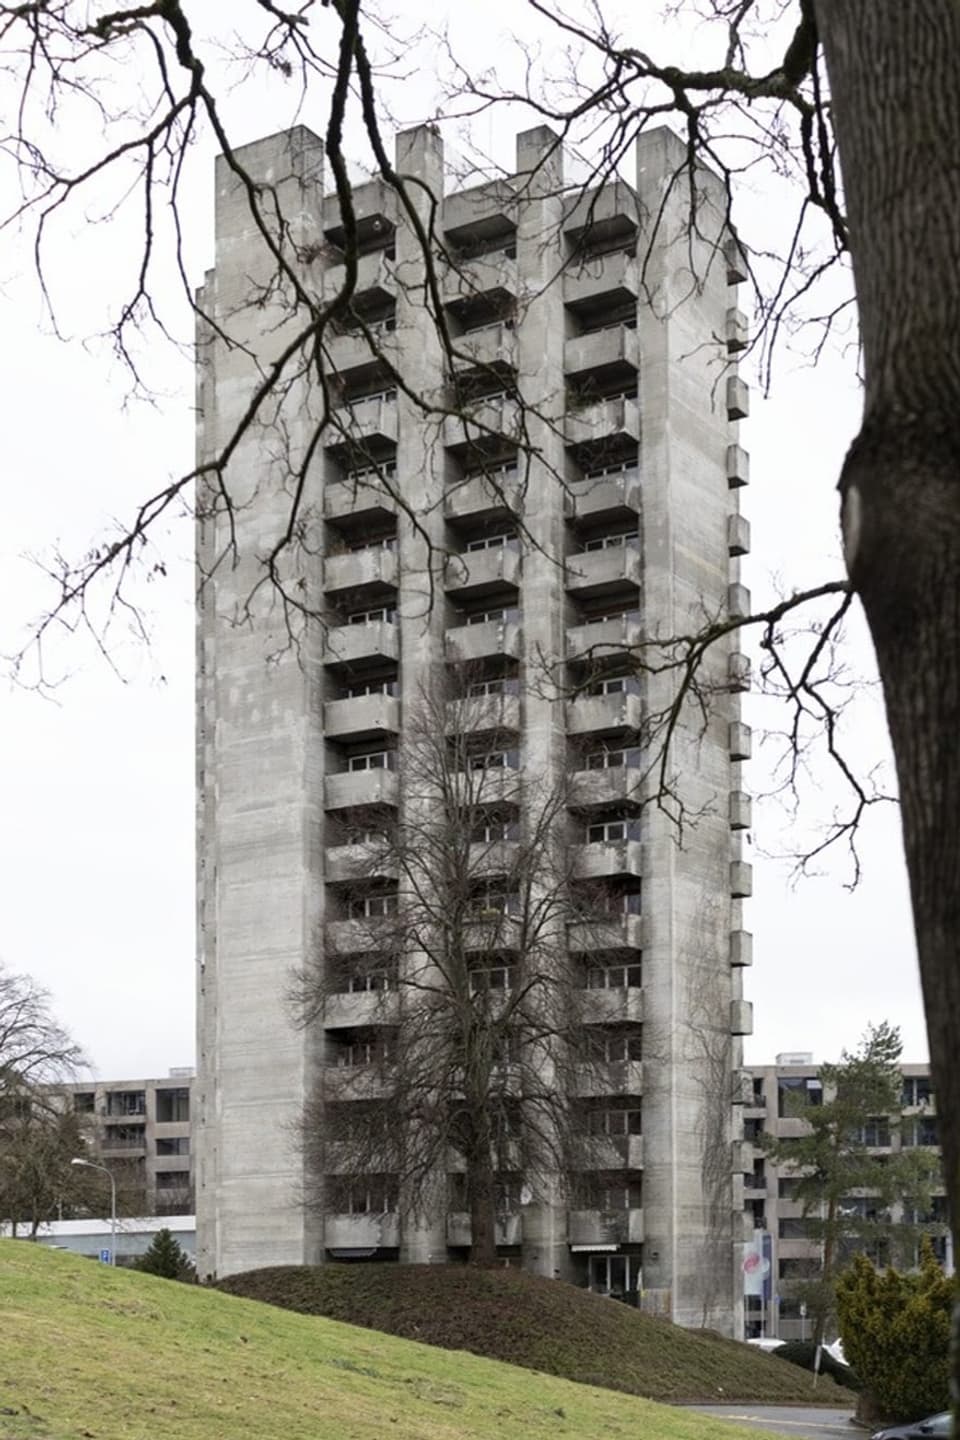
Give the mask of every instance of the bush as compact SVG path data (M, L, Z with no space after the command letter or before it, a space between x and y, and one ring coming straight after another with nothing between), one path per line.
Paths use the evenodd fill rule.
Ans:
M908 1421L949 1408L949 1349L951 1314L956 1282L944 1276L928 1241L923 1241L920 1271L905 1275L891 1268L879 1273L862 1254L855 1257L852 1265L838 1281L838 1311L845 1354L880 1413L887 1418Z
M816 1345L811 1341L787 1341L773 1352L777 1359L781 1359L809 1371L814 1371L816 1351ZM829 1375L840 1385L856 1390L860 1388L859 1380L851 1368L841 1363L825 1350L821 1354L820 1373Z
M141 1272L153 1274L164 1278L188 1282L194 1282L196 1277L194 1265L167 1228L163 1227L157 1234L145 1254L138 1260L133 1268Z

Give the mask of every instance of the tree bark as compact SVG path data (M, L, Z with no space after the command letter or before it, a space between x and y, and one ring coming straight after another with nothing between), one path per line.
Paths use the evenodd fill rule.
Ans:
M466 1152L466 1191L471 1223L471 1240L470 1263L477 1265L494 1265L496 1260L495 1205L495 1181L492 1145L485 1099L482 1098L473 1105L473 1122Z
M901 791L902 819L953 1233L960 1229L960 1068L956 1063L960 1029L960 527L960 4L949 0L816 0L816 15L830 80L835 130L844 174L852 256L860 314L866 387L863 426L846 459L841 479L845 549L851 580L862 600L876 649Z

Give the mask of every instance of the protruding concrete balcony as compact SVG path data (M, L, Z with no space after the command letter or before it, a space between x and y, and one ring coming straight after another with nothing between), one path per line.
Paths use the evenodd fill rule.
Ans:
M642 772L638 765L627 765L610 768L578 770L569 776L569 796L568 803L572 808L587 809L613 806L629 800L636 801L641 800ZM639 750L630 753L639 754Z
M568 1244L576 1246L608 1246L612 1244L642 1243L644 1238L643 1210L638 1208L613 1211L589 1210L572 1210L568 1212Z
M736 238L731 236L723 243L723 252L726 268L726 277L728 285L733 286L738 285L747 279L748 269L745 252Z
M371 769L367 770L327 774L324 783L326 809L341 809L368 806L395 806L398 802L398 777L394 771L385 769Z
M517 768L505 766L501 768L488 768L481 771L462 772L451 775L451 787L455 803L460 805L501 807L520 805L522 797L522 772Z
M728 613L731 619L744 619L751 614L751 592L747 587L739 583L731 583L728 587Z
M520 851L519 842L505 840L504 841L478 842L470 845L468 853L468 873L472 879L482 879L488 877L507 876L515 869Z
M753 1099L753 1076L748 1070L739 1069L734 1071L732 1077L732 1103L737 1106L749 1106Z
M752 867L749 863L739 860L735 860L730 862L730 889L731 897L735 899L749 898L752 894Z
M367 623L332 626L326 632L324 650L324 664L349 667L376 662L397 661L399 654L399 626L386 621L372 621Z
M728 685L731 693L743 693L749 691L751 684L751 662L749 656L741 652L733 652L728 657Z
M469 1247L472 1243L472 1226L469 1212L448 1212L446 1224L447 1244L453 1247ZM495 1243L500 1246L519 1246L522 1240L522 1223L520 1214L512 1214L497 1219L495 1223Z
M519 658L521 651L521 629L517 619L487 621L481 624L456 626L448 629L445 635L445 650L447 662L455 664L467 664L500 655Z
M603 475L589 476L569 482L567 488L574 514L579 518L596 518L608 513L612 515L622 513L639 514L641 507L641 495L640 472L636 467Z
M400 727L400 701L393 695L373 694L329 701L324 704L324 732L327 739L340 741L373 739L380 735L397 734Z
M380 475L372 467L361 474L325 484L323 492L324 516L329 519L337 519L354 515L369 515L372 523L377 524L390 517L396 517L398 510L397 502L389 490L395 485L395 478L387 473Z
M567 632L567 658L571 660L581 659L590 662L629 651L641 643L643 636L640 613L637 609L607 620L571 627Z
M399 1216L394 1213L357 1215L345 1214L327 1214L324 1218L324 1244L327 1249L359 1251L384 1248L395 1248L399 1246L400 1229Z
M489 475L476 474L449 486L444 496L444 511L446 518L454 521L480 518L505 511L517 515L523 507L526 481L525 472L521 466L505 469L493 469Z
M741 1139L734 1139L731 1144L731 1166L733 1173L745 1175L752 1174L753 1170L753 1147L748 1141Z
M733 421L748 418L750 407L749 388L747 384L737 376L729 376L726 383L726 404L728 420Z
M564 368L569 378L607 367L626 367L638 371L640 362L639 345L637 330L623 325L614 325L603 329L571 338L565 342L564 355Z
M641 951L643 946L643 920L641 914L625 914L618 916L604 917L572 924L568 927L568 945L571 952L589 954L600 952Z
M367 878L396 878L398 871L397 857L384 844L366 843L335 845L326 847L324 855L324 879L333 883L349 882Z
M520 704L519 693L469 696L446 703L446 729L448 734L467 732L473 733L488 731L520 731Z
M730 964L734 967L742 967L751 966L753 962L753 937L750 932L738 929L732 931L730 937Z
M332 447L346 445L351 443L362 444L371 442L377 446L396 445L398 438L398 417L395 391L359 399L343 405L336 411L336 420L339 424L330 427L325 433L327 445Z
M612 588L623 583L630 583L639 587L642 579L642 556L639 535L634 541L632 536L629 542L594 550L578 552L567 557L565 579L566 590L574 596L590 594Z
M591 843L573 846L573 858L574 874L581 879L596 879L626 875L642 877L642 848L640 840L623 840Z
M599 1062L578 1067L574 1080L575 1094L581 1098L614 1095L643 1095L643 1061L637 1060L609 1063Z
M502 589L505 584L519 589L521 581L522 559L518 541L511 540L504 545L473 551L468 551L448 556L445 567L445 587L449 593L468 593L481 594L487 591Z
M623 300L636 299L638 294L638 272L636 258L628 253L626 248L594 257L573 261L563 276L563 297L566 304L576 308L587 308L602 296L618 297Z
M726 465L728 488L733 489L748 485L750 480L750 456L744 448L736 444L732 444L727 447Z
M326 1094L331 1100L342 1101L381 1099L390 1094L392 1083L384 1071L382 1064L343 1066L329 1064L324 1067L324 1079Z
M458 260L447 268L442 281L442 290L445 301L449 303L482 295L500 294L504 297L516 297L518 291L517 262L515 256L507 252L514 247L505 241L503 248L475 258Z
M741 791L732 791L729 797L729 825L732 830L744 830L751 828L752 818L752 802L751 797L748 793Z
M731 557L739 557L748 554L751 548L750 537L750 522L741 514L730 514L727 519L727 542L728 552Z
M746 315L736 307L730 307L726 313L726 344L728 354L732 355L737 354L746 349L749 342L749 323Z
M396 1023L399 1013L397 991L359 992L358 993L340 992L328 994L324 1002L323 1024L326 1029L350 1029Z
M397 555L395 547L380 545L360 550L325 555L323 571L323 588L328 594L374 585L395 588L397 583Z
M356 261L356 277L352 303L362 296L366 305L380 300L384 305L396 297L397 289L395 274L396 261L388 257L386 250L378 249L359 256ZM324 295L331 299L342 290L346 281L346 264L342 262L327 267L324 273Z
M564 421L566 442L571 445L587 445L602 441L611 442L619 440L638 443L640 435L640 410L636 400L621 397L599 401L574 411L568 411Z
M517 336L514 326L498 322L452 337L455 369L487 367L515 370L517 366Z
M442 429L442 441L445 446L454 450L466 448L473 445L484 445L501 438L516 444L521 437L521 408L518 400L508 397L486 400L480 400L468 410L444 417Z
M747 1036L753 1034L753 1008L751 1002L743 1000L735 1000L731 1002L730 1015L730 1033L735 1036Z
M624 729L638 730L642 721L642 702L639 693L622 693L595 695L581 695L567 704L567 731L572 735L609 732Z
M578 996L578 1008L582 1024L642 1023L645 1014L642 988L624 986L599 989L583 989Z
M401 352L398 336L391 322L389 327L382 322L372 322L366 326L370 338L360 330L353 330L339 334L327 333L327 346L330 369L343 378L347 378L357 371L367 371L385 361L395 367L399 366Z
M582 1143L584 1150L584 1168L606 1171L613 1171L622 1169L639 1170L643 1169L643 1135L606 1136L598 1135L584 1137Z
M752 732L749 726L738 721L732 721L729 726L729 749L730 759L734 761L744 761L750 759L752 752Z
M383 919L372 917L368 919L348 919L327 921L324 927L325 948L328 954L345 955L369 952L380 948L383 942L383 933L389 933L391 917Z

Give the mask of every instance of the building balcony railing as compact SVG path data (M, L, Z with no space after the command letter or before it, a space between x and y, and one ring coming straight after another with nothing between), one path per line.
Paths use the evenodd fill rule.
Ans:
M566 563L565 582L567 591L574 595L604 590L616 585L626 583L639 587L642 580L642 555L639 536L627 543L615 545L602 549L579 552L568 557Z
M372 621L362 624L333 625L327 629L324 646L324 664L352 668L363 662L397 662L399 655L399 626L387 621Z
M444 496L444 512L447 519L455 521L484 519L499 515L518 515L524 507L527 474L524 468L512 465L507 467L493 466L488 473L477 473L449 485Z
M644 1016L643 990L639 987L620 986L601 989L583 989L578 996L578 1013L583 1024L601 1024L642 1023Z
M378 585L396 588L398 567L396 548L380 546L337 554L329 554L325 557L323 567L323 589L329 593L358 589L364 586Z
M605 1211L597 1209L574 1210L568 1211L568 1244L578 1246L608 1246L612 1244L642 1243L644 1236L643 1209L638 1208L612 1211Z
M324 853L324 879L331 883L344 883L364 878L396 878L398 874L398 863L396 854L383 844L369 843L346 843L348 844L327 846Z
M511 874L516 867L521 848L517 841L499 840L497 841L479 841L470 845L468 853L468 873L473 878L479 879L491 876L506 876Z
M567 658L571 660L579 659L589 662L621 654L641 645L643 633L640 610L633 610L609 619L581 624L567 630Z
M447 1244L454 1247L469 1247L472 1242L472 1226L469 1211L452 1211L447 1214L446 1225ZM522 1240L522 1222L520 1214L508 1214L497 1219L495 1223L495 1243L499 1246L519 1246Z
M568 927L568 944L571 952L588 954L598 952L643 951L643 920L641 914L624 914L617 915L599 915L595 918L578 922Z
M499 731L518 732L520 728L520 693L469 696L447 702L446 709L446 729L448 734L472 732Z
M345 379L358 370L366 370L385 361L398 369L400 362L400 341L391 321L388 326L382 322L372 322L366 327L370 338L359 329L337 334L329 334L327 341L327 348L329 369Z
M335 1064L329 1064L324 1067L325 1075L325 1091L328 1098L337 1102L361 1101L387 1098L391 1093L391 1081L381 1065L340 1066Z
M394 1023L398 1017L398 999L396 991L357 992L338 992L327 995L324 1002L323 1023L327 1029L349 1029Z
M492 366L512 370L516 370L518 352L516 331L512 324L496 322L452 338L455 368L459 369Z
M638 1060L615 1062L599 1062L578 1067L574 1082L574 1093L581 1098L626 1095L643 1095L643 1062Z
M461 625L448 629L445 636L445 649L447 662L457 664L465 664L501 655L519 658L521 651L521 629L518 619L494 620L475 625Z
M395 1248L399 1246L400 1226L399 1215L394 1213L359 1215L327 1213L324 1218L324 1243L326 1248L332 1249L357 1250Z
M445 301L449 302L498 293L505 297L516 297L518 292L517 263L515 254L508 253L513 247L505 243L503 248L475 258L457 260L447 268L443 277L442 288Z
M571 808L587 809L613 806L630 800L635 801L640 800L643 773L638 766L628 765L614 768L577 770L570 775L568 804ZM639 749L628 753L640 755Z
M324 733L327 739L341 741L372 739L379 735L398 734L400 726L400 702L395 696L377 693L328 701L324 705Z
M323 505L325 518L340 519L349 516L369 516L371 522L378 525L388 518L397 516L397 503L390 491L396 484L396 475L391 469L381 466L381 474L373 465L339 480L330 480L323 486ZM389 461L386 466L392 466L393 462Z
M442 440L445 447L455 450L505 440L512 444L518 444L522 434L521 405L516 399L510 397L492 398L485 400L480 400L469 408L464 407L462 412L444 417L442 429Z
M581 1143L584 1151L584 1168L608 1171L623 1169L639 1170L643 1169L643 1135L591 1135L582 1137Z
M626 693L622 692L579 696L567 704L567 732L572 735L611 732L625 729L639 730L642 720L642 701L639 693Z
M640 360L638 336L636 328L618 324L568 339L565 344L564 355L564 367L568 377L573 377L606 367L628 367L634 370L639 369Z
M356 258L356 273L353 302L364 296L369 302L375 298L387 303L397 295L397 286L395 276L396 261L388 256L385 250L378 248ZM324 296L330 300L342 290L346 281L346 265L344 261L326 267L324 274Z
M641 507L641 486L639 469L635 467L610 469L601 474L591 475L568 482L567 490L576 518L596 519L605 514L615 515L625 512L628 517L639 514Z
M505 545L474 551L468 551L448 556L445 567L445 588L452 593L476 592L480 593L507 585L517 588L521 582L522 560L518 541L512 541Z
M391 916L378 923L377 918L359 919L329 919L324 927L326 954L340 956L366 954L382 946L384 934L390 934Z
M339 407L334 416L334 422L325 432L325 443L331 448L372 443L378 446L390 445L395 446L398 439L398 414L395 392L386 392L382 395L360 398Z
M499 807L520 805L522 797L522 772L511 765L500 768L489 768L479 771L469 771L454 773L450 780L453 803L457 805L467 807L484 806Z
M395 771L384 769L363 770L329 774L324 778L324 801L327 809L347 809L366 806L397 806L399 792L398 777Z
M637 400L621 397L597 401L580 409L568 411L564 421L566 441L571 445L590 445L599 442L625 441L639 444L640 432L640 412Z
M563 277L564 303L574 307L585 308L602 297L637 300L638 292L638 274L636 258L624 248L586 259L573 261Z
M623 840L588 843L573 847L573 862L574 874L580 879L592 879L628 875L640 878L642 874L642 846L640 840Z

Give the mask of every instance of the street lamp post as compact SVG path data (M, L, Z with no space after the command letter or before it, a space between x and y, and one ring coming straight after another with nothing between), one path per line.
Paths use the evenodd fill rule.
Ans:
M116 1261L116 1224L117 1216L116 1193L116 1183L113 1174L106 1166L92 1162L83 1158L76 1157L71 1160L71 1165L100 1171L108 1176L111 1188L111 1214L110 1218L111 1232L110 1264L115 1267Z

